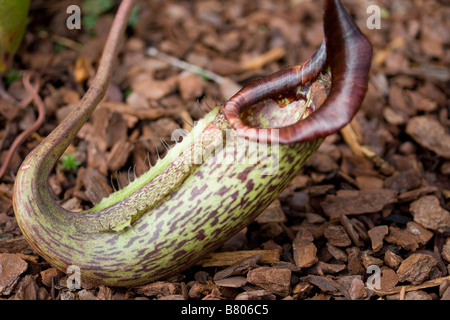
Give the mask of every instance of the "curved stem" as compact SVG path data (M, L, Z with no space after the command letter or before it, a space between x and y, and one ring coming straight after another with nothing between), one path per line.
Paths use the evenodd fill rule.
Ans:
M258 141L260 131L245 124L241 118L241 111L264 99L278 95L280 91L291 89L314 79L327 63L331 67L332 81L331 91L321 108L308 117L292 125L277 129L279 136L279 143L284 144L305 142L321 138L336 132L349 123L357 111L364 97L367 90L368 75L370 67L372 54L372 48L369 42L361 32L338 0L325 0L324 27L325 41L311 59L300 66L292 67L259 80L250 83L228 101L222 110L227 119L240 135L251 140ZM272 136L269 132L268 137Z
M108 87L112 72L112 67L114 59L120 45L121 36L126 28L126 22L135 0L123 0L120 6L106 42L104 50L95 76L92 84L76 108L74 112L70 113L50 134L39 147L33 150L29 157L40 158L41 162L33 164L49 174L51 170L70 143L87 120L103 97Z

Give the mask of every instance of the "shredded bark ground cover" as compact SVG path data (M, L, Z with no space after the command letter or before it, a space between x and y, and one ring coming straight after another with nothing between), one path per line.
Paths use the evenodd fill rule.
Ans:
M19 104L29 98L20 77L28 69L40 80L39 95L45 104L46 120L15 152L0 185L0 299L78 300L142 299L225 300L386 299L450 300L450 129L448 88L450 80L450 8L445 1L380 0L376 3L381 10L380 28L367 28L369 1L348 0L342 1L375 48L367 96L351 125L327 139L301 172L275 202L254 222L192 268L174 277L136 288L93 287L85 282L80 289L67 289L67 275L52 268L28 246L15 221L11 200L15 173L24 157L63 119L84 94L94 74L113 16L114 8L83 19L82 29L71 30L66 27L67 7L74 4L83 6L83 2L71 0L54 2L33 1L25 38L15 58L13 70L1 78L10 98L0 97L0 159L2 163L15 137L36 122L37 114L32 104ZM285 66L304 63L322 42L322 1L216 1L170 1L138 1L139 10L127 32L126 40L115 68L112 83L103 101L79 134L50 178L51 189L62 205L71 211L86 209L139 175L166 153L165 141L172 143L170 134L179 128L191 129L189 124L203 116L210 107L223 102L247 81L258 76L271 73ZM209 71L198 75L179 68L181 60L193 67Z

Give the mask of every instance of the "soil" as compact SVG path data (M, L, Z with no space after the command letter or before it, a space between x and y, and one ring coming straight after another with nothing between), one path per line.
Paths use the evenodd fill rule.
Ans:
M83 2L74 0L53 2L32 1L26 34L10 71L2 75L3 84L11 100L0 98L0 163L4 162L14 139L37 120L37 112L32 103L19 104L29 98L20 78L26 70L32 70L40 85L38 93L46 106L45 122L16 149L0 185L0 299L77 300L143 299L186 300L214 299L219 300L301 300L382 299L431 300L450 299L450 102L448 89L450 82L450 5L446 0L376 0L381 16L379 28L369 28L374 1L356 0L341 1L373 45L374 53L367 95L356 117L346 129L327 138L302 171L272 205L254 222L196 265L176 276L136 288L114 288L85 284L79 289L67 289L67 275L53 268L27 245L15 220L11 199L15 174L22 160L70 112L86 91L95 72L117 5L93 16L83 16L82 29L68 29L66 7L74 4L83 7ZM139 9L127 31L127 37L115 66L113 79L105 98L69 148L63 167L57 165L50 178L50 187L63 206L70 210L86 209L148 169L167 150L162 140L170 142L172 132L202 117L211 106L221 104L249 80L307 60L322 42L322 2L309 0L257 1L169 1L137 1ZM179 68L173 57L214 73L201 76ZM221 86L214 80L218 76L227 79ZM151 56L148 48L156 48Z

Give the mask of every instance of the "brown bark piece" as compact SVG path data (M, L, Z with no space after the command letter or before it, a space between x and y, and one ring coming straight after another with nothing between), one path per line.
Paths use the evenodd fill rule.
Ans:
M318 214L314 213L307 213L305 214L306 218L306 221L312 224L318 223L322 223L326 221L324 217Z
M356 247L350 247L352 248L347 248L346 250L348 257L348 262L347 267L350 273L350 274L357 275L363 275L366 273L366 269L364 267L359 257L360 249Z
M4 253L0 255L0 294L9 295L12 291L18 280L20 275L27 270L28 264L21 258L19 254Z
M20 300L37 300L38 296L38 292L39 288L36 282L37 275L32 275L28 274L22 279L20 281L17 286L17 291L15 295L15 299Z
M345 229L347 233L351 239L354 245L361 247L365 244L360 240L359 235L356 231L352 223L348 217L344 215L341 215L340 218L340 222L341 224Z
M359 189L362 190L382 189L383 187L383 180L377 177L370 176L358 175L355 179Z
M330 293L336 293L341 292L346 293L349 299L349 297L342 285L337 282L330 276L323 276L310 275L300 278L301 281L305 281L316 286L322 290L323 292Z
M276 300L276 296L273 294L267 291L262 289L263 290L257 290L249 291L241 293L235 297L235 300Z
M372 248L375 252L379 251L383 246L383 241L384 237L388 234L389 230L388 226L384 225L380 225L382 226L377 226L373 228L368 231L368 234L371 240Z
M214 276L213 280L218 281L224 279L228 277L239 275L242 275L246 273L251 269L255 268L259 265L256 264L261 260L262 256L261 254L255 254L251 256L242 260L237 263L222 270L217 272Z
M413 291L406 293L405 298L405 300L433 300L432 296L426 292L421 290L416 290L418 291Z
M293 242L293 257L296 265L301 268L307 268L313 265L318 261L317 254L317 249L313 242L314 238L311 232L305 228L303 226L297 233L295 238Z
M373 190L364 190L338 195L327 195L321 203L322 208L327 216L333 217L341 215L370 213L380 211L387 205L397 201L397 191L389 189L375 189Z
M113 172L121 169L125 165L128 160L130 154L134 148L133 144L125 140L118 140L113 146L107 157L107 166L109 170Z
M313 269L317 270L317 274L321 275L326 274L333 274L338 273L342 271L346 268L346 265L344 264L336 264L326 263L322 261L320 261L311 269Z
M135 78L131 84L132 90L137 93L150 100L158 100L162 98L175 89L176 83L170 78L163 80L155 80L150 76L145 74L141 74L140 76ZM151 88L151 90L148 89Z
M324 235L327 239L329 244L330 244L337 247L345 247L351 245L351 240L348 235L344 227L339 225L330 225L325 229L324 234Z
M446 241L442 249L442 253L441 251L442 256L446 261L450 263L450 236Z
M243 250L239 251L219 252L213 252L197 263L205 267L218 266L229 266L235 264L244 259L252 256L257 254L261 254L261 258L260 263L265 264L270 264L276 262L280 260L280 254L278 250Z
M399 276L397 274L393 269L386 267L382 267L381 270L381 277L380 282L381 290L385 291L389 290L393 288L397 285Z
M428 195L422 197L415 201L411 203L410 208L411 213L414 217L414 221L420 224L426 228L437 231L443 233L450 232L450 212L446 210L440 206L439 200L436 196L432 195Z
M103 198L108 197L111 192L112 192L111 187L104 176L95 168L87 168L86 175L83 181L86 189L85 194L94 205L103 199Z
M145 103L141 103L142 101L138 103L134 103L130 102L129 104L114 102L102 102L100 108L104 108L113 111L124 114L124 117L130 117L128 116L136 117L141 120L154 120L162 117L173 116L178 115L183 109L184 111L184 106L179 105L175 105L170 108L166 108L162 106L158 105L149 107L149 105L145 100ZM138 94L133 92L130 96L141 96Z
M403 261L397 271L399 277L399 281L402 282L408 281L412 284L416 285L421 283L428 278L429 274L431 270L437 263L436 259L432 255L424 254L417 253L413 254Z
M285 269L265 267L261 267L249 271L247 275L247 281L258 286L259 286L268 291L283 297L287 296L290 292L290 286L291 272L289 269Z
M224 278L226 279L216 280L215 283L219 286L224 287L239 288L243 286L247 283L247 278L242 276L233 276L235 277Z
M418 143L423 147L434 152L438 155L447 159L450 159L450 148L448 147L450 144L450 135L446 131L442 124L437 120L427 116L416 116L408 121L406 128L406 132Z
M97 295L97 299L100 300L113 300L113 289L109 287L102 285L100 286L99 287L99 291Z
M146 285L135 288L134 291L138 294L142 294L146 296L171 295L179 293L179 289L173 283L169 282L162 281L158 281Z
M106 129L106 136L105 138L107 142L107 146L110 147L114 145L120 141L127 140L128 138L128 127L126 122L122 114L116 112L112 112L109 119L108 126Z
M187 101L198 98L203 94L203 90L204 82L201 77L195 74L188 72L182 72L178 77L178 87L180 94L183 99Z
M389 267L395 270L397 270L401 263L402 263L403 259L398 255L389 250L388 249L385 253L384 260L385 264Z
M278 199L273 202L257 217L256 221L261 224L266 223L282 223L286 222L286 217L281 207L280 201Z
M401 193L398 197L399 202L409 202L417 199L428 194L434 193L438 191L438 188L434 186L425 186L412 190Z
M328 242L327 244L327 249L328 251L333 257L335 259L339 262L346 262L348 261L348 257L346 253L346 252L339 248L329 244Z
M309 293L313 288L313 285L309 283L305 282L298 282L293 288L291 293L292 295L296 295L298 299L304 299Z
M416 251L419 246L417 238L408 231L408 230L390 226L389 229L389 233L386 237L385 240L390 243L397 244L404 248L405 250L412 251Z
M371 266L375 265L381 267L383 264L383 260L374 257L367 252L369 251L364 251L361 256L361 259L363 264L366 269L366 270Z
M355 278L353 278L349 291L349 293L351 300L359 300L364 299L367 295L367 294L364 283L361 279Z
M65 275L62 272L55 268L49 268L40 272L42 283L46 286L50 288L52 285L52 280L53 282L54 283L58 283L60 278L61 278Z
M409 221L407 224L407 230L414 236L415 236L420 244L423 245L427 244L429 240L433 237L434 233L430 231L425 228L421 225L413 221Z
M384 184L385 188L392 189L396 190L400 192L405 192L421 187L421 172L416 169L410 169L408 170L400 171L395 173L385 180Z

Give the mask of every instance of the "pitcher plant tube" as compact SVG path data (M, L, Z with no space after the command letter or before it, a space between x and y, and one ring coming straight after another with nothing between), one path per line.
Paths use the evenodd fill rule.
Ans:
M372 51L371 46L338 0L325 0L324 5L324 41L316 53L305 63L250 82L246 85L222 107L216 107L205 116L182 141L176 145L148 171L122 189L105 198L92 208L81 212L70 212L61 207L54 198L49 188L48 180L51 170L104 95L111 76L111 70L133 1L124 0L118 10L93 83L76 108L24 160L18 172L14 188L13 205L18 223L26 239L37 252L53 266L65 272L70 264L80 267L81 281L112 286L136 286L167 277L187 269L253 221L287 186L318 147L326 136L336 132L350 121L357 111L365 95Z

